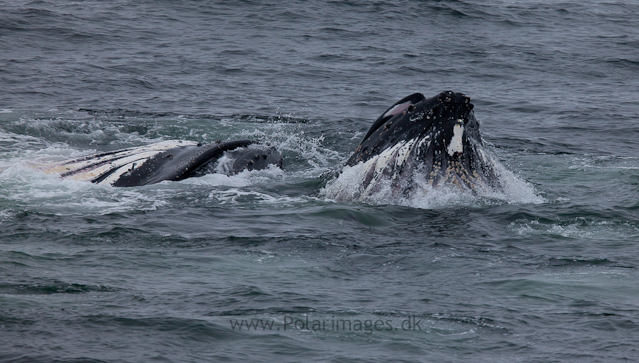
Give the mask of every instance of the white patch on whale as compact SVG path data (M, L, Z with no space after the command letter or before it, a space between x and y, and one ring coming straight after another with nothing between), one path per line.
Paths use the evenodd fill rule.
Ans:
M48 163L42 164L30 163L30 166L37 170L42 171L48 174L59 174L63 175L68 172L72 172L66 179L90 181L111 170L116 170L101 182L103 184L112 184L125 173L139 168L144 162L157 155L163 152L177 147L198 145L194 141L168 140L149 145L134 147L118 151L114 153L107 153L102 156L80 158L73 162L66 162L50 164Z
M406 141L401 141L365 162L352 166L346 166L339 177L331 182L322 190L322 194L329 199L342 200L353 200L361 202L371 202L368 200L371 196L380 197L379 193L383 194L385 199L392 198L394 193L393 181L397 182L399 178L399 173L402 167L410 166L408 160L411 154L411 151L417 142L416 138ZM420 143L424 141L420 139Z
M453 136L447 148L447 151L450 156L452 156L456 153L463 153L463 143L462 139L464 131L463 122L462 120L458 120L458 123L454 125L453 132Z
M384 114L383 117L393 116L402 112L409 108L412 104L410 101L404 103L396 105Z

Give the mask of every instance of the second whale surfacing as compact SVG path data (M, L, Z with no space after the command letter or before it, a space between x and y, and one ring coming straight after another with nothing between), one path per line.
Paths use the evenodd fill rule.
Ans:
M470 98L461 93L447 91L431 98L426 98L420 93L413 94L397 102L384 112L373 124L346 164L338 178L329 182L323 192L329 198L344 201L368 201L373 198L384 204L400 198L409 198L416 193L423 193L436 188L447 187L473 193L488 191L500 191L502 187L495 162L484 149L484 144L479 131L479 123L475 117Z
M106 184L118 187L128 187L148 185L166 181L177 181L206 174L212 172L220 172L230 175L246 170L261 170L273 165L282 168L282 158L275 148L257 144L250 140L242 140L204 144L190 141L170 140L147 145L91 155L75 159L47 165L35 166L35 168L49 174L57 173L65 179L90 181L97 184ZM218 170L211 170L214 163L225 155L230 158L230 165L226 165Z

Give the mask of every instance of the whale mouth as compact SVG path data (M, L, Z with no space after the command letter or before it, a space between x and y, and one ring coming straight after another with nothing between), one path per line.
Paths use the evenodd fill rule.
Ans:
M346 167L357 167L359 175L358 188L347 188L349 193L338 193L336 199L347 200L361 200L384 189L389 196L408 196L417 189L434 188L444 185L470 191L474 193L481 189L500 190L500 185L494 167L494 162L484 150L483 143L479 130L479 123L475 117L473 104L468 96L450 91L446 91L428 99L419 93L413 94L399 101L390 107L374 122L362 141L346 162Z
M57 173L63 178L68 179L90 181L97 184L105 184L117 187L130 187L154 184L164 181L176 181L217 172L230 175L245 171L266 169L272 166L282 168L282 156L274 147L258 144L252 140L220 141L206 145L192 141L168 140L147 145L91 155L61 162L32 166L37 170L50 174ZM219 159L226 159L227 163L220 166Z

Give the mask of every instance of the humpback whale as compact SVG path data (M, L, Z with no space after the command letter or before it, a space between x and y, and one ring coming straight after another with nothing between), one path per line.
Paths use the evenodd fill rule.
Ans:
M381 195L384 199L396 197L408 197L413 193L446 185L475 193L482 190L500 190L501 186L494 162L484 150L478 122L474 115L471 99L462 93L446 91L428 99L422 93L415 93L400 100L387 109L372 125L354 152L348 159L340 175L328 184L324 194L332 199L361 201L375 194Z
M85 180L100 184L107 184L118 187L127 187L148 185L167 180L176 181L216 171L211 169L215 161L226 155L230 157L232 162L229 166L222 168L222 173L233 174L246 170L258 170L266 168L272 165L282 167L282 158L275 148L257 144L249 140L242 140L205 144L187 141L171 140L148 145L91 155L63 162L36 167L46 173L59 173L62 178L77 180Z
M339 200L365 201L371 198L388 202L441 187L452 187L478 194L485 191L504 191L500 181L501 169L496 161L486 152L470 98L461 93L446 91L428 99L422 93L415 93L400 100L387 109L372 125L352 154L345 162L337 177L328 182L322 193L329 198ZM259 170L273 165L282 167L282 158L275 148L257 144L249 140L218 142L206 145L194 142L173 140L88 156L37 168L47 173L58 173L63 178L83 180L120 187L140 186L157 183L165 180L176 181L213 172L232 174L245 170ZM225 155L225 163L215 163Z

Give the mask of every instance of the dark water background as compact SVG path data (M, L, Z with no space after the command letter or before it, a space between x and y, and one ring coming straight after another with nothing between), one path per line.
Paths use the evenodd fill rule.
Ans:
M639 4L629 1L287 1L0 1L0 362L142 362L277 361L384 362L625 362L639 360ZM527 187L507 201L444 193L415 203L414 207L333 202L322 197L320 174L347 158L374 119L390 104L414 91L430 96L449 88L471 96L486 140L504 165ZM229 177L218 175L139 188L120 189L58 179L29 169L26 162L55 160L167 139L204 141L255 138L277 145L286 159L284 171L251 172ZM237 329L240 322L273 325L271 329Z

